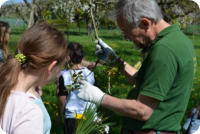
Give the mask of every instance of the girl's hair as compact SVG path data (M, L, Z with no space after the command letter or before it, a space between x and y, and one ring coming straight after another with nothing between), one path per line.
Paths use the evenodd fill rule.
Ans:
M0 119L2 118L7 100L8 96L9 96L12 89L14 88L18 81L18 76L20 71L22 70L27 72L28 73L32 73L37 70L41 70L42 68L47 66L51 64L53 61L57 61L57 67L59 64L59 66L63 64L66 56L66 46L67 46L66 42L62 33L60 32L55 28L48 24L44 23L40 24L37 24L25 31L20 40L16 49L16 54L23 54L26 58L25 62L23 63L18 62L16 58L13 56L8 56L7 62L1 67L0 76L0 82L1 80L0 87Z
M5 59L6 59L9 53L9 40L10 28L8 23L6 22L0 21L0 49L3 50L4 55Z
M80 64L84 56L83 48L82 47L79 43L75 42L70 42L72 43L69 43L67 48L68 54L68 55L70 58L70 62L72 62L74 64Z

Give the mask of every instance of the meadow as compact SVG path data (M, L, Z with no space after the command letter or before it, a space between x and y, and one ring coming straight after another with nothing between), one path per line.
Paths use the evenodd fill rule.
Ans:
M120 98L125 98L133 86L129 84L128 80L122 75L114 68L110 68L105 66L98 66L92 71L94 71L98 87L99 87L107 93ZM99 34L100 38L112 47L120 57L129 63L129 64L134 65L139 61L141 61L141 57L140 52L135 50L132 42L123 39L121 31L118 29L110 29L112 30L104 29L100 29ZM52 123L52 127L51 134L63 134L62 126L63 128L63 122L58 122L57 118L58 116L58 111L56 91L56 86L55 82L51 82L51 83L43 87L43 100L46 106L51 117ZM97 59L95 56L95 45L92 37L87 35L86 29L81 29L80 34L77 28L73 28L68 30L69 35L68 40L70 42L78 42L82 44L85 52L85 56L86 60L91 61L96 61ZM200 101L200 65L197 63L196 74L194 80L194 85L193 85L191 97L189 103L187 112L193 107ZM100 107L99 110L108 118L107 122L112 122L115 124L111 127L110 134L120 134L120 125L121 123L120 116L110 111ZM23 27L12 27L10 46L11 53L14 53L14 50L19 39L25 28ZM188 34L188 36L193 42L197 58L197 62L200 63L200 39L199 35L194 35ZM67 32L65 28L59 27L59 28L66 36ZM107 91L109 83L111 87L111 93ZM108 78L108 74L110 74L110 82ZM185 120L187 113L186 113L183 121Z

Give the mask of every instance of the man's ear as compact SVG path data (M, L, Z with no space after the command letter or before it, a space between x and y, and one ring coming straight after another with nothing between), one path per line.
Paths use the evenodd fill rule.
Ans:
M139 26L140 28L145 30L146 32L148 30L151 25L151 23L152 23L150 19L146 18L141 18Z
M55 66L56 66L57 62L56 60L52 62L48 67L48 74L51 74L52 71Z

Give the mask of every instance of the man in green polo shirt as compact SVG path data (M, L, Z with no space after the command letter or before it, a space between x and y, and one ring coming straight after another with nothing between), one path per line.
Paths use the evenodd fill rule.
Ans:
M118 57L112 49L99 38L97 46L98 50L96 53L99 58L110 64L118 66L121 72L125 74L130 80L135 80L136 86L128 95L127 99L121 99L113 97L102 92L101 90L85 81L82 82L78 96L83 99L99 104L124 116L122 134L154 134L158 133L163 134L176 134L181 128L180 124L187 107L192 86L194 73L194 64L195 56L192 42L182 33L177 25L171 25L164 21L159 7L155 0L119 0L116 7L116 11L117 21L120 28L129 39L133 41L137 49L142 49L142 53L145 53L145 58L139 71L132 67L127 63Z

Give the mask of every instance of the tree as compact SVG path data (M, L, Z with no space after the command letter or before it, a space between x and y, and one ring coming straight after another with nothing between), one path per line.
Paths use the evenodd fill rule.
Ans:
M43 12L45 12L45 11L50 9L48 9L52 4L52 2L48 0L32 0L32 3L27 0L24 0L25 5L29 8L30 12L28 27L29 27L38 22L44 21L43 20Z
M191 24L194 20L196 15L199 14L199 10L198 6L194 2L187 0L177 0L179 1L171 0L157 0L162 10L164 15L164 19L169 22L172 23L174 23L178 21L183 29L186 28L186 24L189 23Z
M93 0L91 4L90 2L92 1L86 0L78 0L79 4L78 10L79 9L81 9L81 11L79 10L78 13L74 13L79 15L80 16L76 18L85 18L85 22L87 27L88 35L91 35L92 24L91 15L91 8L92 8L96 24L95 24L97 27L98 28L100 24L100 19L107 17L108 17L108 11L112 10L116 1L117 0ZM82 19L76 19L79 21Z
M11 14L9 13L15 14L23 20L26 25L27 23L28 27L29 27L36 23L40 22L44 20L43 13L44 12L47 10L49 10L49 6L50 8L52 3L48 0L32 0L32 2L31 2L28 0L23 0L23 3L15 3L14 0L11 0L8 4L2 7L2 14Z
M79 27L79 33L80 31L80 24L83 20L85 22L88 33L88 35L91 35L92 25L91 17L90 13L90 9L92 8L94 12L95 19L97 23L97 27L100 23L99 23L100 18L104 17L108 17L104 14L106 14L108 10L112 9L114 4L116 0L93 0L93 2L91 5L89 0L55 0L54 3L54 14L57 14L57 17L64 20L68 23L76 22L78 27Z

